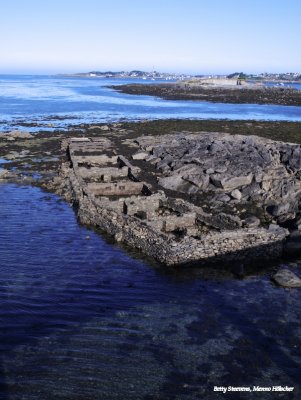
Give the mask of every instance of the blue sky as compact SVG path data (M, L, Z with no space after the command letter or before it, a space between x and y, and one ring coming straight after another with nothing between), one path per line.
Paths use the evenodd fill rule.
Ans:
M48 0L2 0L1 5L0 34L0 73L48 73L75 72L97 70L125 70L136 69L166 71L196 73L227 73L236 71L253 72L301 72L301 0L152 0Z

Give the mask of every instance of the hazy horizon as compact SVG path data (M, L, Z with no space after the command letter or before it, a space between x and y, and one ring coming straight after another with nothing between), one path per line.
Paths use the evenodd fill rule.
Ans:
M287 2L260 1L218 0L172 0L147 2L135 0L112 0L108 2L100 0L54 0L50 3L43 3L38 0L12 0L2 5L2 22L0 28L1 37L0 50L1 57L0 74L53 74L111 70L116 71L137 69L147 71L173 72L191 74L226 74L238 71L249 73L262 73L301 72L301 55L300 48L301 26L299 22L301 11L301 3L297 0L291 0Z

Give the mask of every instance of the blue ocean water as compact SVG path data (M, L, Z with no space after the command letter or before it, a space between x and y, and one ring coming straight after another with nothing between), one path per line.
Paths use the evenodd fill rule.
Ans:
M281 87L286 87L295 89L300 90L301 90L301 83L289 82L282 83L270 82L266 82L265 84L266 86Z
M22 123L38 123L39 127L30 127L31 131L38 130L42 127L46 129L65 128L72 124L106 122L125 120L161 119L172 118L207 119L276 120L301 121L301 107L245 104L228 104L190 101L170 101L148 96L136 96L119 93L105 86L123 84L128 82L147 83L153 83L153 81L137 80L123 80L96 78L76 78L57 76L16 76L0 75L0 131L8 130L22 126Z
M179 269L166 269L142 259L139 254L129 253L94 232L78 225L75 215L69 206L56 196L47 194L36 188L1 184L0 189L0 324L0 396L1 400L205 400L221 400L229 397L213 391L213 386L295 386L294 393L260 393L259 399L300 399L301 334L300 329L301 291L278 288L269 280L273 270L259 264L263 272L254 271L244 279L235 279L232 273L209 268ZM249 399L253 397L251 393L236 395L233 399ZM300 271L300 264L294 268Z
M234 274L222 268L166 269L132 251L124 250L98 233L79 226L74 211L58 197L36 188L1 183L0 191L0 400L220 400L226 398L224 394L212 391L214 386L261 386L286 385L295 387L294 393L285 394L285 399L300 400L301 331L300 327L301 291L278 288L269 279L277 264L268 267L262 262L243 279L237 279ZM33 122L50 129L86 122L106 122L125 119L164 118L240 118L301 120L299 107L257 106L164 101L159 99L119 94L104 87L117 81L55 77L2 77L0 81L0 130L18 127L23 122ZM283 393L260 393L260 399L283 398ZM290 266L296 273L301 273L301 259ZM236 394L235 399L250 399L250 394Z

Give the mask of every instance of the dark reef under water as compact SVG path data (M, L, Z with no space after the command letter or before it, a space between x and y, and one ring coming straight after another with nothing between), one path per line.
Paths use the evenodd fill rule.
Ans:
M300 399L301 328L300 323L301 301L300 291L280 288L271 283L270 276L277 264L271 266L259 265L257 271L250 270L243 279L238 279L229 271L206 268L182 269L165 269L113 244L98 234L78 225L73 210L58 197L33 187L2 184L0 188L0 252L1 256L0 275L1 326L0 335L1 356L0 361L0 398L4 400L67 399L141 400L160 399L248 399L251 394L213 392L213 386L263 386L284 385L296 387L292 393L261 393L255 398L266 399L277 398ZM290 266L300 272L301 264L297 261Z

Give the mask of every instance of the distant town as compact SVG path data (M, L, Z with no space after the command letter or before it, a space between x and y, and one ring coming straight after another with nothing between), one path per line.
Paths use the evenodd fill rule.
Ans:
M194 77L193 75L170 73L159 72L155 71L149 72L138 70L134 70L130 71L93 71L84 73L68 74L70 76L82 77L99 78L124 78L126 79L131 78L135 78L149 80L181 80Z
M252 74L246 75L247 79L261 80L266 81L283 81L292 82L301 81L301 73L263 73L259 74Z
M135 78L147 80L184 80L192 78L237 78L252 81L264 81L287 82L296 82L301 81L301 73L270 73L250 74L246 74L242 72L237 72L227 75L192 75L177 73L170 73L153 71L149 72L138 70L133 70L131 71L93 71L81 73L69 74L63 74L66 76L86 77L93 78L125 78L123 79Z

